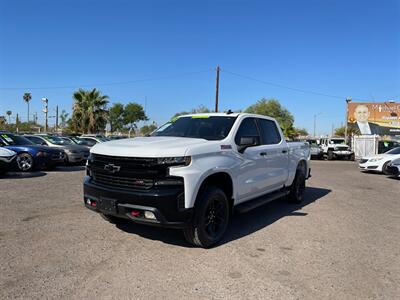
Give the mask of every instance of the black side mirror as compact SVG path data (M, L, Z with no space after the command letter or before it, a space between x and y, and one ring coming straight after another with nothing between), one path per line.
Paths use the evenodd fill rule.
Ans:
M258 144L258 140L257 137L253 136L244 136L240 138L240 141L238 146L238 150L240 153L244 153L245 149L249 147L254 146Z

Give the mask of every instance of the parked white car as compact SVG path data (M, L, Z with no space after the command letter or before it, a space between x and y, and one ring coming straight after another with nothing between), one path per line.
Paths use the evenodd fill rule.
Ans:
M12 163L15 158L17 154L17 153L11 150L1 147L0 148L0 175L5 173L11 169Z
M383 171L387 174L394 177L399 177L400 179L400 158L399 158L390 162Z
M400 158L400 147L396 147L382 154L361 158L359 162L359 167L361 171L370 171L382 173L386 174L387 173L386 168L390 162L399 158Z

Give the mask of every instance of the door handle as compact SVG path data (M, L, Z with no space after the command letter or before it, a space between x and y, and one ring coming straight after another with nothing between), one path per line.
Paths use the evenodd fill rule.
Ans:
M260 155L262 156L266 156L267 154L267 152L261 152Z
M285 150L282 150L282 153L287 153L289 151Z

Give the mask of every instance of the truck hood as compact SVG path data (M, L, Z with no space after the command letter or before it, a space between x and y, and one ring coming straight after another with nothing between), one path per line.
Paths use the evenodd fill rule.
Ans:
M137 138L117 140L97 144L92 147L90 152L94 154L108 155L110 156L133 157L174 157L185 156L189 148L206 144L210 142L204 139L173 137L139 137Z

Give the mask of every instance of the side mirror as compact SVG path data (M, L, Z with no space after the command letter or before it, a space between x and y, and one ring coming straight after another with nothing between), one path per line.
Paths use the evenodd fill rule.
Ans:
M42 140L41 145L47 146L47 144L44 140L43 142Z
M244 153L245 149L249 147L257 145L258 140L256 137L252 136L244 136L240 138L240 141L238 146L238 150L240 153Z

